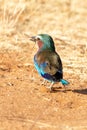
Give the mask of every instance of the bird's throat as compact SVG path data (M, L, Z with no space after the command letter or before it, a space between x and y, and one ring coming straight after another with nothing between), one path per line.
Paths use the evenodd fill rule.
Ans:
M37 45L38 43L38 48L41 49L43 45L43 42L42 41L38 41Z

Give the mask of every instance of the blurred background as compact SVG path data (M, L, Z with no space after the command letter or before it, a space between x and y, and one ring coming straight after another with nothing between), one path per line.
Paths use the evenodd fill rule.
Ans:
M84 80L83 77L83 73L86 80L87 66L83 63L86 62L87 64L87 52L86 54L87 46L87 42L86 44L87 38L87 25L86 27L87 21L87 0L84 1L80 0L64 0L60 1L58 0L56 1L52 0L48 1L44 0L15 0L11 1L13 0L6 1L8 0L2 0L4 1L0 1L0 36L1 41L5 42L6 41L10 42L11 40L17 43L20 42L24 43L29 42L27 38L25 38L25 34L30 35L28 36L36 35L42 33L47 33L51 35L56 41L57 47L58 45L58 41L61 45L60 41L65 42L66 42L68 46L67 48L65 43L64 45L65 51L69 52L71 52L66 56L66 52L63 51L63 49L59 51L65 56L64 60L67 62L69 61L68 65L72 64L73 67L78 68L78 73L80 73L81 79ZM77 71L73 69L74 73L77 73ZM1 46L4 46L3 42L2 44L1 42ZM72 70L70 68L70 74ZM9 45L4 45L7 46ZM74 63L69 63L72 62Z

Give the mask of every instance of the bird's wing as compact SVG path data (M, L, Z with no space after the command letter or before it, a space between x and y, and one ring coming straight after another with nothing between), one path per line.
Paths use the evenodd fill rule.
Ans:
M46 74L54 75L58 72L62 73L62 64L61 60L59 56L56 52L53 52L49 50L44 51L40 52L37 56L37 61L40 68L42 74L48 73Z

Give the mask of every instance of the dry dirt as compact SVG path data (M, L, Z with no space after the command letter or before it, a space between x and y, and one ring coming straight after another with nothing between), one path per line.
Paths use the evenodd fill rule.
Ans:
M43 0L29 0L31 1L26 0L16 1L17 0L12 1L8 1L0 1L0 21L1 19L0 26L0 58L0 130L87 130L87 0L84 1L80 0L64 0L58 1L50 0L50 2ZM33 57L37 50L37 46L29 40L27 35L31 36L36 35L39 33L46 33L50 34L53 38L55 42L56 50L60 55L63 63L64 71L64 78L70 82L70 85L65 89L60 83L54 84L54 91L50 93L46 90L45 86L50 84L49 83L42 85L41 84L43 80L38 74L34 67L33 62Z

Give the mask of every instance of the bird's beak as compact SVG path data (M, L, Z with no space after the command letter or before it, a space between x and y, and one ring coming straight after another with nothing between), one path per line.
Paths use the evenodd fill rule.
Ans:
M36 36L33 36L31 37L30 38L31 41L36 42Z

